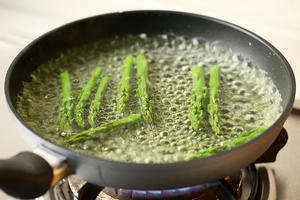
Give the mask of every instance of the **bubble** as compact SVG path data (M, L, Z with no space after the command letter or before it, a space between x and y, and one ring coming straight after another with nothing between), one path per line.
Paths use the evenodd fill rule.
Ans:
M139 36L140 38L145 39L147 38L147 34L145 33L141 33Z
M137 133L139 135L146 135L146 132L144 131L138 130Z
M60 136L61 135L63 137L64 137L68 134L65 132L61 132Z
M164 131L162 131L161 133L160 131L160 136L163 137L164 137L168 136L168 132Z
M183 146L179 146L177 149L178 151L185 152L187 151L187 147Z

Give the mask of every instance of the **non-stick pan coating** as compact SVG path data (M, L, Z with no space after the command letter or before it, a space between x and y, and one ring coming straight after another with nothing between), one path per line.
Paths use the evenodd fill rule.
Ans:
M242 28L220 20L204 16L170 11L129 11L131 12L115 13L96 16L71 23L49 32L34 41L29 45L15 58L8 71L5 82L5 94L10 108L22 129L22 134L30 137L35 146L40 145L51 151L66 156L72 168L77 176L92 183L104 186L111 186L120 188L143 189L160 189L175 188L193 185L215 180L230 174L251 163L263 153L272 143L277 136L292 107L295 94L295 81L293 73L288 63L278 50L258 36ZM273 126L268 129L264 134L245 144L231 150L208 157L185 162L165 164L138 164L109 161L73 152L44 139L27 126L16 111L17 96L22 86L22 82L30 80L30 75L39 65L56 56L66 49L104 38L116 35L135 34L139 33L156 34L165 34L172 33L177 35L194 36L210 41L217 41L217 45L240 54L250 60L252 64L265 70L278 88L282 98L283 113Z

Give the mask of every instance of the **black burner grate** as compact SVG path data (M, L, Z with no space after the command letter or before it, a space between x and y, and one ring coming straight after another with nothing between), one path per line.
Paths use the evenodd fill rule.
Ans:
M158 199L162 200L166 200L170 199L175 200L238 200L271 200L276 199L276 186L274 174L271 168L260 166L257 171L255 165L250 165L239 172L233 175L212 183L176 189L164 190L151 190L147 191L143 190L134 190L116 189L107 187L103 188L72 177L67 180L62 181L50 191L47 195L42 198L37 199L39 200L142 200L140 199L154 200Z
M194 186L175 189L161 190L136 190L118 189L107 187L104 188L90 184L75 178L76 177L69 177L69 183L70 187L73 192L74 199L81 200L97 200L108 199L109 197L113 200L141 200L139 199L156 200L160 199L168 200L172 199L173 200L179 199L183 200L187 199L204 200L219 199L217 200L227 199L225 200L237 199L241 199L242 183L242 176L251 176L247 173L252 172L251 169L256 169L253 165L240 171L233 175L224 178L215 182L204 184Z

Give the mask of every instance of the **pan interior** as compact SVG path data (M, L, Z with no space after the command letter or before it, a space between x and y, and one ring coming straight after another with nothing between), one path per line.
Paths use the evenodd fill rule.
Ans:
M25 82L18 100L18 111L25 122L35 131L47 139L71 149L107 159L127 162L148 163L157 163L181 161L186 160L195 154L217 146L221 146L227 142L254 128L272 125L282 112L281 99L280 93L270 77L258 66L253 66L250 61L246 58L229 50L223 50L216 45L196 37L190 37L176 36L171 34L155 35L140 34L111 38L102 40L66 50L58 56L43 63L31 74L32 80ZM64 144L64 138L69 134L74 134L82 130L75 125L72 133L68 133L60 129L58 116L61 92L59 74L64 71L68 71L71 75L74 102L96 66L101 66L104 70L102 76L110 76L111 80L104 96L103 103L98 116L97 124L100 125L128 114L139 112L139 106L135 93L136 85L134 68L132 72L130 101L124 114L119 114L116 110L116 98L117 86L121 78L121 68L126 55L137 55L142 52L146 53L149 63L149 78L152 85L152 91L154 102L154 123L151 127L145 123L140 123L120 128L108 133L101 133L97 139L73 144ZM204 67L206 75L206 81L208 85L210 67L218 64L221 68L220 111L222 127L222 134L219 135L213 132L208 122L198 134L191 127L188 116L192 83L190 68L194 65L199 65ZM89 102L86 107L86 115L88 111Z

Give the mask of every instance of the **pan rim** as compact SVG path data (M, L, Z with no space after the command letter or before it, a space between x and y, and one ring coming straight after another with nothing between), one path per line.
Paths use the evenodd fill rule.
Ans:
M188 164L194 162L199 162L199 160L207 160L213 157L218 157L240 149L258 140L282 123L287 117L292 108L295 97L296 89L295 76L289 63L279 50L266 40L254 33L242 27L226 21L216 18L204 15L193 13L168 10L131 10L129 11L114 12L87 17L64 24L41 35L35 39L22 49L13 60L8 69L5 76L4 88L6 101L10 110L15 118L33 135L48 145L45 145L49 150L58 152L47 146L53 146L77 157L82 157L94 160L98 162L105 162L109 164L113 164L120 165L118 164L140 167L169 167ZM211 21L227 26L248 35L261 43L270 49L271 49L282 62L288 74L290 85L291 83L291 90L288 96L288 102L280 116L269 128L259 135L251 140L243 144L228 150L211 155L206 157L196 158L192 160L171 162L169 163L144 163L124 162L105 159L98 157L71 150L63 146L57 144L43 137L32 129L22 118L18 113L12 102L9 89L10 85L10 80L13 73L13 70L16 65L25 52L33 46L39 41L58 30L74 24L90 20L91 19L103 16L130 14L130 13L141 14L170 14L181 15L205 19Z

